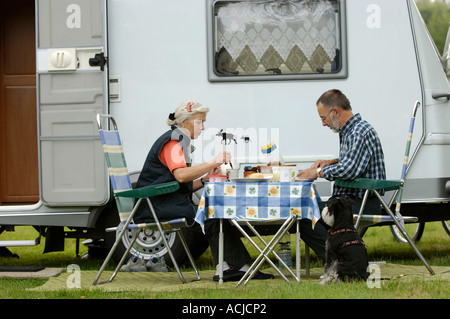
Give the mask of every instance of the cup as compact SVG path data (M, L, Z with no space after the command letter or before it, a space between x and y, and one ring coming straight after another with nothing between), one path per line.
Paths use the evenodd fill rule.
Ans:
M227 175L229 179L235 179L239 178L239 169L227 169L226 171L226 175Z
M280 177L280 182L291 182L293 179L293 174L295 170L291 167L279 167Z
M229 164L231 163L226 163L228 164L222 164L220 167L221 173L219 174L223 175L226 175L227 170L232 169L231 165Z

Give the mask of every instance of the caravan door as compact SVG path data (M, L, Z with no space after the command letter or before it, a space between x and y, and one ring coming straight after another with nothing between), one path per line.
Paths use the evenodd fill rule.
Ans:
M109 199L109 186L102 148L95 119L96 113L108 113L108 69L106 63L107 52L106 29L106 17L107 11L106 0L38 0L37 5L37 74L38 116L40 195L42 202L50 206L64 206L101 205Z

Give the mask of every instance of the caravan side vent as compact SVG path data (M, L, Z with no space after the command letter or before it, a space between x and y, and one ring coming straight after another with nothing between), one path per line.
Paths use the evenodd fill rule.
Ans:
M120 76L110 76L109 81L109 94L110 102L121 102L121 83Z

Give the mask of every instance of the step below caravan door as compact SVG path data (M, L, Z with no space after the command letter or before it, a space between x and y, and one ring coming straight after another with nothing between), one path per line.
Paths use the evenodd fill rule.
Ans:
M38 120L40 183L40 195L42 202L50 206L68 206L101 205L109 200L109 184L102 147L95 118L97 113L108 113L108 68L106 62L107 54L106 27L106 0L39 0L37 4L37 70Z

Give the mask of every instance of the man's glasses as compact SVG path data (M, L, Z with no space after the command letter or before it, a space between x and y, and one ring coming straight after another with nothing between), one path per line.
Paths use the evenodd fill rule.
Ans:
M327 114L327 115L323 117L322 115L320 118L323 123L324 122L325 122L328 117L330 114L334 109L333 107Z

